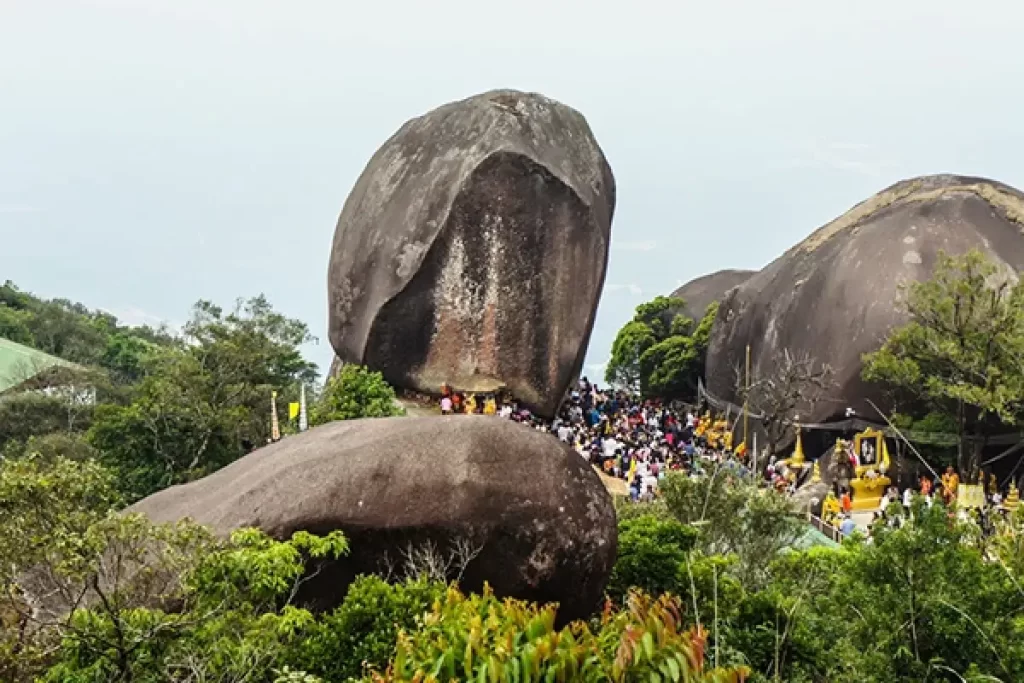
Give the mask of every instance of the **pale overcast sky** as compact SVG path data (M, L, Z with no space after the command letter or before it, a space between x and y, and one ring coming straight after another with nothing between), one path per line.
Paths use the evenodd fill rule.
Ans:
M719 2L590 0L491 2L460 0L354 2L341 0L0 0L0 278L47 297L62 296L113 312L129 322L183 321L192 302L201 297L227 304L237 297L265 292L279 309L307 321L322 341L311 353L323 367L328 361L325 272L334 225L348 191L376 148L406 120L446 102L500 86L541 92L583 111L613 167L619 190L609 271L588 362L605 361L616 330L637 304L701 274L726 267L759 268L818 226L890 183L915 175L944 172L984 175L1024 188L1024 6L1015 1L837 0Z

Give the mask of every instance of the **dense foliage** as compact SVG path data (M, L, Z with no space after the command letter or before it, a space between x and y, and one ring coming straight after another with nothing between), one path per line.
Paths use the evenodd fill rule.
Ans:
M1015 275L1003 272L976 249L958 258L941 255L931 279L906 285L902 303L910 322L893 331L880 350L864 357L864 379L881 382L894 389L894 397L904 404L915 402L921 413L930 412L944 415L960 437L959 469L970 476L976 472L987 435L1019 420L1024 392L1024 368L1020 361L1024 348L1024 284Z
M698 380L703 376L706 353L714 320L717 314L717 303L710 305L698 323L679 312L686 302L678 298L660 296L637 307L634 318L619 331L613 343L611 357L606 370L606 381L621 387L640 391L644 396L663 398L690 398L696 394Z
M579 621L557 630L555 626L556 614L554 606L538 606L511 599L499 600L486 589L483 595L464 596L453 588L423 619L422 627L400 638L396 657L387 674L376 678L381 681L561 681L713 681L722 683L743 681L745 669L704 671L704 636L701 630L685 628L678 600L667 595L655 600L639 592L629 594L625 610L606 611L594 629Z
M166 328L123 326L113 315L100 311L92 311L80 304L63 299L44 300L20 290L8 280L0 289L0 336L81 365L99 367L108 371L116 382L132 382L141 376L141 360L152 348L172 345L176 339Z
M315 366L302 358L300 347L312 339L305 324L282 315L262 296L240 301L229 312L207 301L198 301L180 335L165 329L121 326L113 316L62 300L46 301L22 292L8 282L0 291L0 335L82 365L82 385L95 388L95 401L83 401L81 395L52 386L46 394L28 390L0 397L0 451L13 456L42 448L71 457L94 456L115 472L119 487L129 501L168 486L205 475L266 442L270 436L270 396L277 391L279 410L297 399L302 385L312 390L317 374Z
M338 608L309 625L289 661L295 670L303 670L327 681L343 681L359 677L369 671L384 672L395 653L399 631L414 631L422 618L446 592L444 584L421 579L392 584L372 575L359 578L350 586L344 601Z
M360 365L345 364L336 376L329 379L319 399L313 407L311 414L311 424L318 425L333 421L371 417L389 417L403 414L403 410L396 402L396 394L380 373L371 371Z
M1024 551L1024 507L990 538L937 503L931 508L918 499L909 515L894 505L890 524L875 527L871 544L855 536L841 547L794 550L801 522L778 495L756 489L725 469L695 478L671 474L664 480L665 499L653 504L629 504L621 510L619 552L602 617L556 629L556 607L471 595L425 580L390 584L376 576L357 579L338 608L317 615L297 601L303 582L325 562L343 561L348 545L338 533L323 537L300 533L281 543L249 529L224 540L193 524L159 525L113 512L122 504L115 475L97 462L37 454L0 462L0 679L13 682L183 681L240 681L448 680L528 680L612 680L736 680L749 667L749 680L808 682L1020 680L1024 677Z
M279 541L251 528L222 539L192 522L161 526L121 511L126 501L219 468L269 438L269 396L276 390L282 407L315 380L315 370L298 351L309 335L303 324L276 313L261 296L227 312L201 301L181 336L120 325L109 317L66 302L43 302L8 285L0 289L0 334L88 366L98 391L96 407L59 394L18 393L0 398L0 677L11 683L199 683L314 683L415 680L785 681L795 683L1024 681L1024 507L986 536L955 510L917 500L909 512L893 505L888 522L874 527L870 543L857 534L841 546L801 549L807 526L785 497L755 487L731 467L696 467L693 476L667 473L657 503L620 506L618 548L604 612L588 622L557 625L557 607L469 594L435 580L359 577L336 609L313 613L302 601L305 582L333 562L345 562L349 544L341 534L297 534ZM911 322L867 360L867 374L923 406L908 422L918 429L959 428L966 438L1017 420L1015 367L1018 285L1003 285L977 254L942 261L933 281L908 288ZM686 392L699 364L689 353L705 346L713 311L698 326L676 314L679 303L663 298L642 306L618 338L613 376L654 396ZM348 365L312 403L312 422L394 413L394 393L375 372Z
M670 539L665 546L655 544L679 513L685 518L703 509L701 491L711 490L710 482L693 480L691 489L682 492L677 479L673 503L637 506L619 525L625 542L614 575L635 577L632 582L672 580L672 563L678 576L693 572L693 609L685 611L687 624L704 623L709 629L709 651L720 665L749 665L753 681L852 683L866 681L1024 681L1024 593L1021 589L1024 539L1024 507L991 538L983 538L974 522L960 520L940 504L929 506L919 498L908 513L893 505L888 523L874 526L870 544L857 536L837 548L817 547L797 551L782 514L755 514L773 519L762 528L774 539L768 542L741 530L744 526L710 510L697 521L698 542L688 553ZM743 510L757 505L764 494L740 487L716 494ZM733 559L715 564L715 581L702 581L695 568L703 561ZM638 571L637 549L647 556L650 572ZM672 591L685 596L685 584Z
M196 524L155 525L138 516L113 513L119 501L112 474L97 463L32 457L0 463L0 564L2 568L0 670L4 680L84 683L190 681L340 681L364 677L379 680L427 680L452 668L493 680L639 680L740 681L742 669L704 671L704 631L686 625L679 599L666 595L656 600L631 591L620 610L609 605L599 622L555 628L556 606L498 600L490 594L466 596L441 584L420 580L391 585L373 576L356 580L338 609L316 615L298 602L304 582L326 563L344 561L348 543L337 531L321 538L301 531L286 541L275 541L256 530L241 530L222 540ZM690 530L654 520L653 527L665 541L693 539Z

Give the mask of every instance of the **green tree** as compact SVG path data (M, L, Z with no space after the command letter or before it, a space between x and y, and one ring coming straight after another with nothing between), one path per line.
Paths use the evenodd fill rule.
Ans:
M82 365L103 367L112 371L118 381L135 381L138 375L121 378L120 371L134 369L127 357L132 354L138 355L144 349L137 345L131 350L131 339L161 346L175 344L174 336L164 328L155 329L147 326L133 327L120 325L115 317L102 311L91 311L81 304L62 299L45 300L20 290L8 280L0 289L0 336Z
M694 547L697 534L694 528L684 525L673 519L661 519L653 515L641 516L620 521L618 525L618 541L617 558L606 590L609 596L616 601L623 601L632 587L654 594L672 592L678 595L685 592L681 588L685 581L685 568L689 552Z
M706 555L733 555L737 559L732 573L749 588L763 585L768 579L768 563L786 549L792 547L804 532L804 525L784 496L759 488L753 483L736 477L724 466L719 466L706 475L695 478L683 473L669 473L659 485L669 512L679 521L694 526L698 531L697 548Z
M286 663L304 642L305 630L313 625L315 616L293 603L303 583L347 552L347 542L338 531L320 537L300 531L286 541L276 541L256 530L239 530L226 541L190 522L156 526L140 516L113 512L119 501L113 474L95 463L30 457L0 463L0 679L13 683L123 681L142 683L195 680L241 681L270 679L273 669Z
M25 345L31 345L34 340L28 325L31 315L26 311L14 309L0 303L0 337Z
M657 342L657 338L646 323L634 320L626 324L618 333L613 343L611 357L605 372L605 380L614 385L632 390L638 390L642 376L640 362L642 355Z
M199 302L185 330L186 345L166 347L151 346L126 366L133 371L135 359L141 364L143 379L135 389L134 401L127 405L110 404L98 406L88 438L106 464L119 471L126 495L134 499L173 484L197 478L219 469L270 438L270 395L277 390L284 404L290 396L297 396L299 387L316 379L316 367L302 358L299 346L311 338L305 325L275 312L263 296L240 302L230 314L208 302Z
M34 602L25 598L24 583L35 583L76 553L89 529L104 518L120 501L115 488L113 474L93 462L77 462L60 457L48 459L37 454L17 459L0 461L0 680L15 682L31 681L45 664L47 652L55 646L48 633L39 633L32 615L44 608L46 604L37 604L35 610L30 609ZM38 592L48 596L52 590Z
M679 312L686 304L678 298L660 296L637 307L634 318L619 331L613 344L611 357L604 378L612 384L641 392L645 396L671 398L691 396L696 393L698 379L703 376L705 359L711 331L717 312L717 303L710 305L698 324Z
M395 392L379 372L373 372L362 366L347 363L336 376L329 379L321 395L313 406L311 412L311 425L321 425L332 421L372 417L386 417L402 415L404 411L397 405Z
M376 576L360 576L349 588L342 604L309 627L300 643L289 656L291 666L330 681L344 681L359 678L368 669L383 672L395 654L399 631L413 632L425 614L431 610L435 602L443 598L447 589L446 584L420 579L391 584Z
M960 442L958 457L961 472L973 478L988 436L1002 425L1014 424L1020 411L1024 385L1021 360L1024 355L1024 283L1000 271L976 249L959 258L941 254L931 280L912 283L904 289L903 306L910 322L892 332L879 351L864 356L863 376L866 380L886 383L918 401L925 411L942 410L954 419Z

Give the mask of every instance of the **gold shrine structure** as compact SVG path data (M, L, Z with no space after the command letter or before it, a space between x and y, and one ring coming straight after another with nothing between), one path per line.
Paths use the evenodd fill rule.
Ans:
M806 461L802 440L802 430L798 423L796 426L796 439L794 449L792 456L781 461L785 465L789 472L788 479L794 483L798 482L803 471L812 465ZM817 467L817 461L813 464ZM816 470L820 474L820 468Z
M853 494L852 511L873 511L878 509L882 496L891 483L891 479L887 476L891 463L884 432L869 428L854 436L853 449L858 461L854 469L855 476L851 479L850 484ZM841 444L837 442L837 452Z
M1004 507L1011 511L1015 511L1020 504L1019 492L1015 484L1012 480L1010 483L1009 492L1003 504Z

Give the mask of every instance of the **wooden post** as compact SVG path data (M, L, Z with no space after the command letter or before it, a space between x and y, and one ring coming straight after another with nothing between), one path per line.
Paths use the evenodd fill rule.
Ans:
M277 392L273 390L271 397L271 440L275 442L280 440L280 431L276 405Z
M745 384L744 401L743 442L745 451L749 448L748 440L748 412L750 380L750 355L751 351L749 343L746 347L745 366Z

